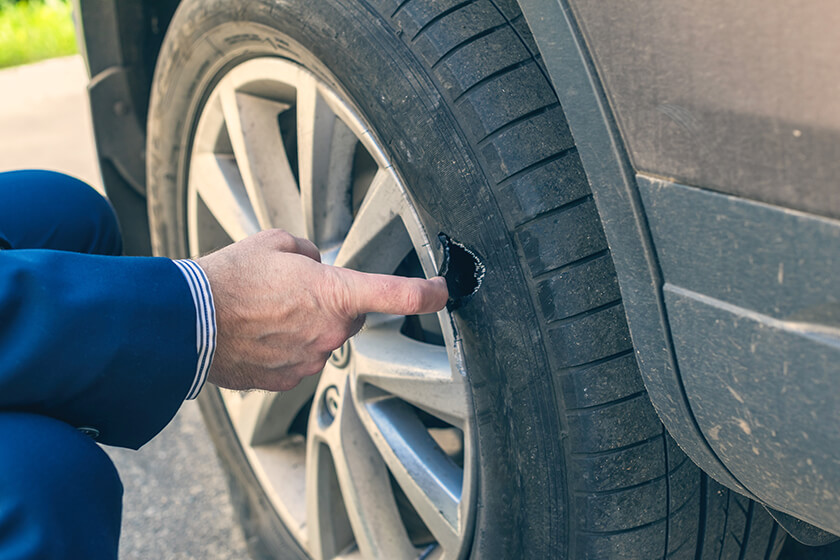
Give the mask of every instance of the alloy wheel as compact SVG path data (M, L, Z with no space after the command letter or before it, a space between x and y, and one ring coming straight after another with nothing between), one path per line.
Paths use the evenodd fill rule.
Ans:
M426 316L369 316L365 328L335 353L320 374L306 379L293 391L278 393L221 391L231 425L262 488L288 529L314 558L460 558L469 551L476 467L471 425L472 407L460 342L448 311ZM296 63L277 58L253 58L234 67L213 88L200 113L189 162L187 204L190 254L198 255L267 228L279 227L312 240L320 249L323 262L369 272L429 277L436 272L436 240L425 229L397 170L392 167L380 143L343 93Z

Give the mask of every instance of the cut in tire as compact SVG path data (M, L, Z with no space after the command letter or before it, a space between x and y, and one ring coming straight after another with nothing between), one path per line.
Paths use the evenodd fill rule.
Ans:
M274 57L300 67L331 88L362 120L408 194L421 230L432 240L441 231L480 255L486 271L479 291L450 317L469 384L471 436L476 481L469 528L456 555L479 558L774 559L781 547L784 534L761 508L708 479L675 445L655 414L638 373L611 257L573 140L524 19L512 0L383 0L338 2L309 0L231 2L187 0L181 4L166 35L155 74L148 129L148 200L155 252L175 257L188 256L191 240L188 195L192 154L201 115L220 80L251 59ZM252 551L258 558L306 557L312 548L285 525L230 418L228 401L210 386L200 396L202 409L230 480ZM449 549L431 545L427 557ZM352 197L343 203L354 213ZM297 148L286 142L287 156Z

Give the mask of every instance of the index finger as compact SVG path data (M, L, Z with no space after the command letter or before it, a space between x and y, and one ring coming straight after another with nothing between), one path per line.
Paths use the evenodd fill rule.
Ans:
M395 315L416 315L436 312L444 308L448 299L448 291L444 277L437 277L430 279L401 277L397 276L365 273L343 269L347 274L348 283L352 293L351 300L356 303L357 309L353 310L358 315L371 312Z

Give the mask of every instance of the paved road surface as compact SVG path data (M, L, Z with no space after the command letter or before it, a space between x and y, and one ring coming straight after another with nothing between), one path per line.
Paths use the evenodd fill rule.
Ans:
M86 181L101 190L101 180L95 156L92 126L85 90L87 79L83 61L78 55L0 71L0 170L28 168L42 168L62 171Z
M196 404L190 401L184 405L172 423L155 439L138 452L113 448L106 448L120 471L125 488L124 508L120 558L124 560L248 559L240 528L233 521L232 510L222 473ZM65 172L85 180L101 190L101 179L96 161L90 116L85 91L87 79L82 59L75 56L0 71L0 171L24 168L43 168Z
M232 510L222 474L196 405L191 402L185 404L174 421L155 439L138 452L109 448L108 452L120 470L125 487L123 530L120 555L123 560L230 559L248 558L240 528L232 521ZM101 179L96 161L89 109L85 95L86 75L81 57L76 56L0 71L0 171L31 167L57 170L77 176L101 190ZM803 549L788 545L782 560L826 560L840 558L840 546L807 555Z

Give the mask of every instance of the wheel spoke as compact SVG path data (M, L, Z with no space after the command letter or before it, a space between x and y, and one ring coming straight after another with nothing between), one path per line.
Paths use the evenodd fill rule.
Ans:
M437 444L418 417L415 411L397 398L387 397L366 404L366 411L373 423L363 421L371 432L372 439L396 480L430 531L444 550L458 549L459 505L462 488L463 470L455 464Z
M320 247L332 247L341 241L352 221L351 197L350 193L354 154L358 140L353 132L337 117L320 93L315 79L307 74L301 73L297 91L296 109L298 140L298 162L300 193L302 201L304 226L308 237Z
M407 202L396 181L395 177L389 169L380 169L376 174L361 206L336 258L335 265L373 273L393 273L399 264L412 249L412 244L400 217L406 209Z
M334 558L353 543L354 537L336 474L334 460L327 444L319 438L310 435L307 439L306 479L307 526L310 548L310 554L317 560Z
M249 200L245 187L233 156L208 153L198 153L192 158L189 179L192 185L216 220L233 240L237 241L259 231L259 223Z
M460 502L464 473L436 443L409 403L463 430L467 421L468 411L465 380L451 369L445 347L418 342L399 333L400 319L379 322L364 330L353 339L352 356L355 366L355 404L362 422L396 480L428 528L445 550L457 548L459 542Z
M339 503L329 480L334 474L356 543L364 557L398 559L416 557L416 552L411 544L399 513L390 484L387 468L357 416L348 384L344 383L338 412L331 426L319 434L313 426L318 424L318 419L310 419L310 437L307 460L307 501L310 517L310 538L319 541L320 557L329 558L334 537L324 537L325 529L333 529L335 514L325 508L333 508ZM332 460L333 471L324 467L324 443L328 445Z
M232 86L223 84L220 90L221 105L231 145L248 195L262 229L281 227L296 235L305 235L301 213L301 203L296 181L287 157L278 122L278 114L290 108L287 104L236 91Z
M468 408L465 381L461 375L452 371L445 348L416 341L399 333L399 321L393 320L363 329L353 340L352 354L355 365L357 390L363 400L371 391L364 386L371 385L382 391L372 393L374 398L383 391L398 397L460 429L464 429L468 416Z
M242 439L253 446L266 445L277 441L286 436L293 422L301 410L312 397L317 386L319 376L308 376L303 379L299 385L290 391L272 393L255 391L244 394L240 405L236 425Z

